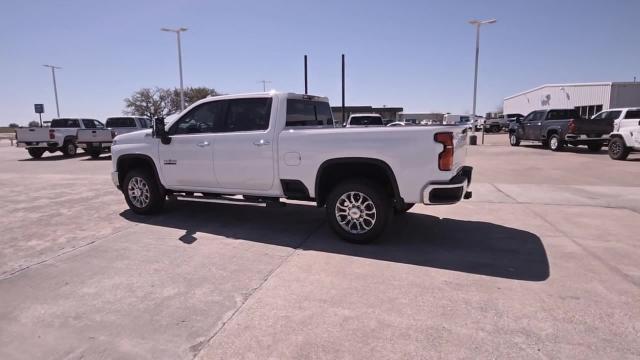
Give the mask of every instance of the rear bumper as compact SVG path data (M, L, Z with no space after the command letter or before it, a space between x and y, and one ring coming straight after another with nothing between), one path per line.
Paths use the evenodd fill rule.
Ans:
M40 147L41 149L42 147L49 148L56 148L60 145L56 142L17 142L16 145L17 147L22 148Z
M463 166L455 176L448 181L444 182L434 182L427 185L423 191L423 203L429 205L439 205L454 204L464 199L469 199L472 197L472 193L468 189L471 183L473 167L468 166Z
M608 143L609 139L609 134L605 134L600 136L580 135L572 134L567 134L564 139L569 143L581 144L600 143Z
M89 148L90 147L110 147L112 143L113 142L78 142L78 147L85 149Z

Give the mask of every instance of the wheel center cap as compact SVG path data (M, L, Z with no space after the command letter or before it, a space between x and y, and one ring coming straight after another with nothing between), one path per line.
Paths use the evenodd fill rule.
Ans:
M140 189L134 189L134 196L140 196L141 194L141 193Z
M353 208L349 210L349 214L351 218L356 219L360 217L361 215L361 211L357 208L353 207L355 208Z

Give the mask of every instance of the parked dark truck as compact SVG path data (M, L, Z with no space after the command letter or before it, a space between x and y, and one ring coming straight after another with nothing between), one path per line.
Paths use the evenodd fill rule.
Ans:
M594 117L590 119L581 118L577 111L573 109L551 109L533 111L524 118L511 123L509 130L509 137L511 146L518 146L522 140L538 141L553 151L561 151L565 145L579 146L586 145L590 151L598 151L608 143L609 135L613 130L613 119L605 117Z

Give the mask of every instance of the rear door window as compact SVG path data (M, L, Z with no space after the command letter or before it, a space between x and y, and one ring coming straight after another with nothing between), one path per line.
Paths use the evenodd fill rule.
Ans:
M270 116L272 99L270 98L247 98L245 99L234 99L228 101L228 107L226 113L224 131L227 132L252 131L268 130Z
M546 119L549 120L558 120L575 119L579 118L579 116L576 110L572 109L560 109L558 110L550 110L547 115Z
M80 128L80 124L79 119L69 119L64 118L60 119L53 119L50 124L51 129L52 128Z
M136 124L134 118L126 117L118 117L114 118L111 118L107 119L106 124L107 127L112 128L135 128Z
M640 119L640 110L628 110L626 113L624 118L627 119Z

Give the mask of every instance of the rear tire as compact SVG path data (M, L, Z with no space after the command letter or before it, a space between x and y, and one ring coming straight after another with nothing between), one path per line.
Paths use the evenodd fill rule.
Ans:
M598 152L602 149L603 145L602 143L594 143L596 144L591 144L587 145L589 151L594 152Z
M130 171L126 174L122 186L122 191L129 207L134 213L146 215L161 211L165 201L165 197L161 192L158 184L154 176L147 171L139 169Z
M557 152L562 150L564 146L564 144L561 138L558 134L552 134L549 138L549 144L548 146L550 150Z
M619 137L613 137L609 142L608 149L608 153L611 159L616 160L625 160L629 155L631 148L627 147L623 139Z
M41 158L45 151L46 151L45 149L35 148L28 148L27 150L29 154L32 158L37 159Z
M71 157L75 156L77 152L77 148L75 144L71 141L66 141L63 145L61 149L62 152L64 157Z
M352 179L343 182L334 187L328 195L326 207L326 215L330 226L335 233L343 239L351 243L362 244L370 243L382 234L388 224L392 209L391 200L381 187L364 179Z
M519 146L520 144L520 140L516 133L510 133L509 136L510 145L513 146Z

